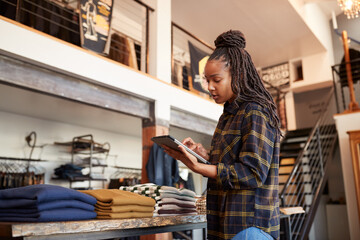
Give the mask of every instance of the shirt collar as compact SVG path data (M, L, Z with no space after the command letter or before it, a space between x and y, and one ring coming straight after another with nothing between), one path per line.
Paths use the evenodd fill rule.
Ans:
M236 99L231 103L227 102L224 104L224 108L223 112L225 113L225 112L235 115L237 112L239 108L241 101L240 101Z

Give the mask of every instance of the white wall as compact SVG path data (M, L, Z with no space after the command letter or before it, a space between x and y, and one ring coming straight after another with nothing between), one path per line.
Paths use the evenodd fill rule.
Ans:
M309 240L328 239L327 219L326 212L326 203L328 200L328 196L326 195L322 195L320 201L312 226L309 233Z
M346 131L356 130L360 130L360 112L355 113L343 114L334 115L334 117L336 124L338 135L340 150L342 166L342 170L344 179L344 183L346 200L346 204L349 223L350 233L351 240L360 239L360 225L357 207L357 202L355 190L354 177L352 162L352 158L350 148L349 137Z
M1 134L0 143L0 150L1 156L25 158L29 157L30 150L25 141L25 137L32 131L37 132L37 140L36 145L49 144L42 149L36 147L31 157L37 159L48 160L48 162L35 163L46 169L45 179L45 183L60 185L68 187L69 183L65 181L52 181L50 180L55 168L60 166L61 164L70 163L71 159L70 148L61 146L54 145L54 141L61 142L66 142L71 141L73 137L88 134L92 134L95 141L100 143L109 142L111 145L110 155L108 158L108 165L114 166L115 165L125 167L137 168L141 169L142 163L142 141L141 137L126 135L96 128L85 127L80 125L28 116L4 111L0 111L0 130ZM111 168L106 168L105 175L108 179L115 170ZM92 184L95 187L101 187L100 182ZM74 186L87 186L85 183ZM95 172L99 172L102 169L95 169Z

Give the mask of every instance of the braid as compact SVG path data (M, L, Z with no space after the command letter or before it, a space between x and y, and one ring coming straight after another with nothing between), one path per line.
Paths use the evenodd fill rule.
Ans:
M248 52L244 49L246 44L245 37L240 31L235 30L231 30L222 34L214 41L216 48L208 60L219 60L225 62L225 66L230 66L230 71L232 79L231 86L233 91L237 97L237 99L247 102L255 102L268 109L270 113L270 124L279 130L280 128L280 121L277 113L277 109L272 96L265 87L258 73Z

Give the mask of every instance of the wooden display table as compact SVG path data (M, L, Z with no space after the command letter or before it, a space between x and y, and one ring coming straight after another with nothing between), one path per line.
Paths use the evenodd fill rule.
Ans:
M206 228L206 215L185 215L183 216L171 216L163 217L143 218L123 219L101 220L69 221L61 222L23 223L25 222L0 222L0 239L70 239L104 239L124 237L145 235L150 234L181 231L188 230Z

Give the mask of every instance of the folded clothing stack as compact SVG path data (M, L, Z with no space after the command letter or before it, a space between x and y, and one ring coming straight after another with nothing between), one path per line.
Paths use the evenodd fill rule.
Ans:
M151 183L147 184L141 184L133 186L123 186L119 189L136 193L142 195L150 197L156 200L156 205L154 213L154 216L183 215L192 214L197 214L196 207L196 195L193 191L186 189L178 189L174 187L166 186L161 186Z
M56 177L57 175L59 179L79 180L85 180L89 179L89 177L88 175L84 175L82 172L83 167L72 164L64 164L54 170Z
M75 190L53 185L41 184L3 190L0 190L0 221L36 222L59 221L67 221L92 219L96 217L96 213L94 211L96 200L95 198Z
M149 197L143 196L133 193L116 189L100 189L96 190L83 190L79 192L88 194L96 198L97 202L95 205L95 211L97 214L97 218L103 219L122 218L133 218L148 217L152 217L155 205L155 200Z

